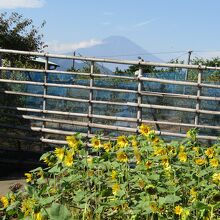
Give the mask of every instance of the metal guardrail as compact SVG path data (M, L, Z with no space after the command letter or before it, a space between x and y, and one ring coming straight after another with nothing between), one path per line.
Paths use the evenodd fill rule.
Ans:
M63 136L72 134L73 132L60 129L47 128L47 123L55 123L80 126L87 128L87 133L83 133L84 136L91 137L95 135L92 131L93 128L104 129L133 133L138 132L138 126L142 123L161 125L167 125L171 127L204 128L209 129L220 130L220 126L205 124L200 124L200 114L213 115L220 115L220 111L207 110L201 108L201 100L213 101L220 102L220 97L208 96L203 96L201 92L203 88L211 88L220 89L220 85L208 83L203 83L202 76L204 70L220 70L220 67L210 67L199 65L172 64L151 62L104 59L91 58L87 57L68 56L53 54L32 52L8 50L0 49L0 54L16 54L32 56L45 57L45 65L44 69L21 68L1 66L0 71L10 71L39 73L43 75L43 82L8 79L0 78L0 83L28 85L40 86L43 87L43 93L39 94L28 92L13 91L5 90L0 93L15 96L28 96L38 98L42 98L42 108L27 108L20 106L0 106L1 109L16 110L19 114L15 113L12 117L22 118L28 120L41 121L42 127L32 126L25 128L21 126L13 126L6 124L0 124L0 127L4 127L22 130L26 129L44 134L38 139L27 137L17 136L12 138L34 141L39 141L44 143L65 144L67 141L46 138L45 134L54 134ZM181 81L153 78L143 76L143 66L169 67L176 68L194 69L198 70L198 78L197 82ZM154 109L181 112L195 113L194 123L185 123L166 120L148 120L142 116L142 109ZM50 70L48 68L49 58L69 59L73 60L88 61L91 63L90 68L90 73ZM137 76L125 76L110 74L98 74L94 72L94 67L96 62L101 63L108 63L132 65L137 65L139 69ZM189 94L191 95L171 93L146 91L142 88L143 82L152 82L164 84L168 84L197 87L197 95ZM131 107L136 108L137 112L136 117L128 117L94 114L93 109L93 104L102 105L109 105ZM80 103L88 103L88 109L87 113L82 113L62 111L47 110L47 101L49 99L58 101L62 100ZM143 103L143 97L150 96L176 98L196 101L195 108L171 106L170 105L150 104ZM105 91L137 95L137 102L114 102L111 100L102 101L98 100L94 100L94 91ZM63 74L83 76L89 77L89 86L75 84L64 84L52 83L48 81L48 74ZM95 86L94 82L96 78L100 79L113 78L111 79L129 80L137 83L137 89L123 89L115 87L103 87ZM66 88L72 88L84 90L90 92L87 99L69 97L65 96L48 95L47 91L49 87ZM109 121L117 121L136 124L136 127L129 127L96 123L93 122L93 119L103 119ZM155 131L161 136L184 137L187 135L179 132ZM88 119L87 122L80 120L66 120L55 117L58 116L75 116ZM198 138L210 140L217 140L218 136L203 135L199 135ZM30 114L39 112L40 116L30 115ZM108 137L103 138L108 140Z

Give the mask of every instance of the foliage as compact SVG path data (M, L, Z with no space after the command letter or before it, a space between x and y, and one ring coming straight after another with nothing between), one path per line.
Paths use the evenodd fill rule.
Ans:
M187 138L181 142L166 143L161 139L147 125L140 125L140 135L118 137L117 141L101 141L100 136L92 138L91 142L92 148L88 148L79 134L67 137L68 146L57 148L53 151L45 153L41 158L48 166L44 169L40 167L25 174L27 178L27 185L24 191L9 192L6 196L0 198L2 219L67 219L166 219L218 219L220 209L220 176L219 167L220 153L219 143L207 148L201 145L196 138L197 130L192 128L187 134Z
M42 51L45 46L43 40L43 35L39 33L41 28L45 25L44 21L39 28L33 25L33 21L31 19L25 18L21 15L14 12L9 15L6 13L0 13L0 47L4 49L20 50L27 51ZM35 67L39 68L40 66L31 61L29 56L11 54L7 54L3 53L1 57L3 66L29 67L35 68ZM28 80L30 77L29 73L24 74L24 73L16 71L5 71L1 70L0 73L0 77L5 79L22 80ZM4 94L0 102L1 105L22 106L23 103L25 98L17 97L13 99L8 99ZM5 83L0 86L2 90L24 91L25 86L20 84L14 85L10 85Z
M220 67L220 57L214 57L210 59L207 59L195 57L195 58L191 60L191 64L194 65L202 65L210 67ZM203 72L208 74L203 74L203 80L211 82L219 82L220 78L220 71L216 70L212 71L209 71L205 72L205 71ZM198 75L198 70L193 69L189 69L188 72L188 80L195 81L197 81ZM177 59L173 59L168 63L180 64L184 64L184 61L182 60ZM179 68L169 68L168 71L173 72L182 70Z
M87 65L83 67L82 72L89 73L91 72L91 66L89 65ZM100 68L96 65L94 65L94 69L93 72L96 73L101 73Z
M196 65L200 65L199 64L211 67L220 67L220 57L214 57L210 59L197 58L197 57L192 60L192 64ZM216 70L212 71L209 71L208 73L208 77L205 78L208 78L204 80L210 81L219 82L220 78L220 71Z
M42 42L43 35L39 33L40 28L41 28L45 25L44 21L39 28L33 25L33 21L30 19L25 18L21 15L17 13L13 12L8 17L7 13L1 13L0 16L0 47L6 49L18 50L29 51L42 51L45 46L43 40ZM22 60L22 56L18 55L15 55L7 54L3 56L4 59L9 60L13 63L17 60ZM24 60L27 60L27 57L25 57Z
M127 68L129 69L123 70L122 70L117 67L116 66L115 73L115 74L119 74L123 73L127 74L131 76L134 76L135 72L139 70L139 66L137 65L132 65ZM156 71L155 67L153 66L141 66L143 73L152 73Z
M175 59L171 59L169 62L169 63L174 64L184 64L184 61L183 60ZM170 69L169 67L167 71L169 72L173 72L180 71L182 70L179 68L178 69L174 67L170 67Z

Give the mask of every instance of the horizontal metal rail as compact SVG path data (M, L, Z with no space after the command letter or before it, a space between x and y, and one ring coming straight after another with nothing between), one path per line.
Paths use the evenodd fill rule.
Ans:
M180 107L172 106L157 105L151 104L140 104L140 107L150 109L154 109L167 110L185 112L198 113L205 114L220 115L220 112L218 111L204 110L198 110L191 108ZM80 116L80 113L75 113L59 111L46 110L27 108L18 107L0 106L0 108L5 109L11 109L23 111L35 112L52 114L71 115L75 115L79 114ZM110 102L104 101L97 101L93 100L92 103L100 104L115 105L126 106L135 107L138 105L135 103L129 103L131 102L125 103ZM82 103L84 101L86 101L82 99Z
M53 123L58 123L63 124L74 125L87 126L88 123L86 122L81 123L80 121L68 120L58 119L50 118L46 118L30 115L25 115L7 114L1 114L3 115L13 117L20 118L28 120L39 121L43 121ZM183 123L167 121L162 121L144 120L144 119L140 122L150 124L156 124L165 125L169 126L169 125L173 126L184 127L193 127L205 129L209 129L220 130L220 126L213 126L204 124L196 125L187 123ZM136 122L136 118L118 117L114 116L102 115L91 115L92 118L102 119L106 120L110 120L128 122ZM86 114L82 117L87 118L88 118L88 116ZM93 124L90 125L93 127ZM105 128L107 128L106 125Z
M165 63L154 62L136 61L124 60L112 59L102 58L86 57L76 56L66 55L62 55L46 53L32 52L24 51L10 50L4 49L0 49L0 53L16 54L32 56L46 57L50 58L54 58L67 59L74 60L89 61L105 63L113 63L117 64L134 65L149 66L166 67L177 68L192 69L211 70L220 70L220 67L210 67L203 65L187 65L183 64Z
M139 93L143 96L150 96L163 97L174 98L189 99L196 100L201 99L199 100L216 101L220 101L220 98L218 97L201 96L191 95L186 95L171 93L154 92L148 91L143 91ZM47 95L32 93L21 92L5 90L1 91L0 89L0 94L17 95L24 96L28 96L42 98L58 100L70 101L77 102L82 102L87 103L90 101L87 99L80 99L69 97L63 96ZM99 104L99 101L95 99L93 103ZM122 106L123 105L128 105L129 107L129 103L121 103ZM112 102L113 105L116 102ZM135 103L130 106L134 106ZM119 105L121 104L115 104L115 105ZM104 104L102 103L100 102L100 104Z
M203 83L198 84L197 82L193 82L172 80L167 80L158 78L144 77L138 77L140 78L135 77L123 76L119 76L103 74L97 74L93 73L93 74L88 73L74 72L64 71L46 70L46 71L39 69L30 69L20 68L4 67L0 67L0 70L9 70L29 72L46 73L66 74L75 75L89 76L92 75L99 78L103 77L110 78L124 79L131 80L135 80L139 79L142 81L153 82L167 84L171 84L187 86L203 87L220 89L220 85L213 84ZM27 81L11 80L1 79L0 83L1 82L13 83L22 84L29 84L39 86L43 86L44 84L40 82L35 83L31 81ZM54 86L58 85L59 87L63 87L72 88L70 84L55 84L49 83L46 86L50 86L49 84L51 84L51 86Z
M62 140L51 139L47 138L33 138L20 135L11 135L0 132L0 137L15 139L19 140L39 142L55 144L67 144L67 142ZM46 133L54 134L64 136L68 135L72 135L76 133L77 132L72 132L64 131L60 132L60 130L55 129L51 129L38 127L38 129L36 126L35 131L40 131ZM185 138L187 134L183 134L171 132L165 132L155 131L156 134L160 136L165 136L176 137ZM219 138L215 136L200 135L196 136L200 139L207 140L218 140ZM103 137L100 139L105 140L109 140L109 137ZM88 135L84 133L80 133L83 137L87 137ZM96 136L95 134L91 134L90 136L89 134L89 138ZM115 138L111 138L111 140L115 140Z
M199 124L199 118L201 114L210 115L220 115L220 111L201 109L201 100L210 101L216 101L216 107L220 101L220 97L210 96L202 96L202 88L220 89L220 84L206 83L202 82L202 70L220 70L220 67L210 67L199 65L191 65L177 64L137 61L106 59L87 57L70 56L44 53L21 51L8 50L0 49L1 54L6 53L34 56L45 57L48 65L48 58L54 58L67 59L85 61L91 62L91 73L71 71L48 70L48 68L42 69L23 68L11 67L0 67L0 71L9 71L27 73L41 73L44 80L44 82L11 79L0 79L0 83L40 86L44 88L44 93L38 94L31 92L1 90L0 93L14 96L28 96L43 99L43 109L36 108L28 108L16 106L0 106L0 109L17 111L15 114L2 112L2 116L6 115L23 119L30 121L30 126L11 125L6 123L0 123L1 128L15 129L23 131L30 131L37 132L42 135L38 138L32 137L27 137L27 140L39 141L45 143L67 144L65 140L57 140L48 138L45 134L62 135L60 136L70 135L74 133L70 128L66 129L50 128L52 123L63 124L83 127L88 128L89 132L81 134L86 137L95 137L91 129L101 129L105 131L111 130L119 132L137 133L139 124L142 123L154 124L158 129L158 125L163 125L171 129L172 126L183 128L195 128L220 130L220 126L204 124ZM143 66L152 66L169 68L198 69L198 78L197 82L183 81L163 79L143 76ZM196 119L196 123L186 123L175 121L177 117L171 121L156 120L153 115L153 120L144 119L143 109L152 109L166 111L194 113ZM118 75L112 74L94 73L95 62L109 63L131 65L136 65L139 70L138 76L127 76L122 74ZM137 111L137 118L112 115L102 115L93 113L95 104L99 106L106 105L129 107L134 107ZM183 86L185 92L185 86L196 87L196 95L192 94L183 94L147 91L142 88L149 83L157 83ZM46 103L47 99L63 101L67 101L88 104L88 112L68 112L64 109L60 110L48 110ZM160 103L152 104L147 101L144 103L144 96L149 96L195 100L195 108L177 106L177 102L173 101L171 105L167 104L165 105ZM114 101L104 97L105 100L95 100L93 93L94 90L112 92L118 93L134 94L136 99L130 102L125 100L121 101ZM48 95L49 87L76 89L88 90L87 98L81 98L66 96ZM48 82L48 74L59 74L76 75L77 77L72 79L67 85L63 82ZM179 132L175 133L163 130L155 132L161 136L186 137L186 135ZM198 138L209 140L217 140L219 137L206 135L199 135ZM110 82L108 87L94 85L96 81L102 80ZM127 79L129 83L134 82L136 86L131 89L124 88ZM126 126L115 124L111 126L110 121L114 121L128 122ZM80 85L80 75L83 80L88 80L88 85ZM39 127L31 122L34 121L42 122L43 126ZM74 119L59 119L58 116L63 116L74 117ZM115 79L120 83L112 85L111 80ZM97 123L98 120L104 120L105 124ZM26 114L32 113L32 115L26 115L18 112L26 112ZM21 141L26 139L21 136ZM107 140L109 137L102 137ZM121 89L122 83L125 83Z
M91 73L77 72L73 71L51 70L34 69L32 68L24 68L6 67L0 67L0 70L9 71L27 72L38 73L45 74L43 73L54 74L62 74L71 75L88 76L89 78L90 74ZM103 77L110 78L122 79L131 80L135 80L136 78L136 77L116 75L106 74L98 73L100 74L94 73L93 72L92 76L99 78Z

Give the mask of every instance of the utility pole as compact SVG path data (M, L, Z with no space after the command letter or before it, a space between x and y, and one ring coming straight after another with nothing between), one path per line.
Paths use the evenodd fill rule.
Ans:
M72 69L75 70L75 59L73 59ZM75 50L73 53L73 56L75 56Z
M191 50L189 50L188 53L188 59L187 64L189 65L191 61L191 55L193 51ZM188 79L188 69L186 69L185 81L189 80Z

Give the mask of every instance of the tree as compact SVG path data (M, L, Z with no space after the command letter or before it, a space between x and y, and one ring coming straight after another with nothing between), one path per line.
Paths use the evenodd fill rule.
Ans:
M14 12L9 15L9 17L7 13L1 13L0 16L0 47L4 49L20 50L25 51L35 51L42 52L43 50L46 46L42 39L43 39L43 34L39 34L40 30L44 27L45 23L45 21L38 27L35 26L32 19L24 18L23 15ZM29 58L26 56L14 55L8 54L4 54L3 57L5 60L9 60L13 64L16 62L23 61L23 62L27 60Z
M35 51L42 52L45 46L43 40L43 36L40 31L46 23L44 22L38 27L34 26L32 19L25 18L21 15L17 13L12 13L9 15L6 13L2 13L0 16L0 47L4 49L20 50L27 51ZM21 107L26 105L25 97L17 96L11 96L3 93L6 90L23 92L25 86L20 84L10 84L0 83L0 106L10 106L14 107L17 106ZM2 56L4 65L9 65L19 67L32 67L36 65L29 61L31 61L29 56L19 55L13 54L7 54L3 53ZM21 125L23 126L28 123L22 119L13 118L6 115L11 112L6 109L6 111L3 107L0 111L0 122L13 125ZM0 78L7 78L21 80L27 80L27 75L22 72L14 71L0 71ZM20 149L21 145L21 142L17 142L10 145L14 147L17 145ZM7 133L12 133L12 131L8 129ZM5 141L7 142L6 146L8 146L9 139ZM16 114L18 115L21 113L17 110ZM24 132L22 131L22 135L24 136ZM30 134L34 137L36 135ZM2 141L2 146L4 145ZM18 132L15 133L18 135Z
M175 59L171 59L169 62L169 63L174 64L184 64L184 61L183 60ZM172 72L181 71L182 69L177 68L173 67L169 67L167 71L166 69L167 72Z
M210 67L220 67L220 57L214 57L210 59L207 59L195 57L195 58L191 60L191 64L196 65L204 65ZM218 82L220 79L220 71L216 70L212 71L205 72L208 74L203 74L203 80L210 81ZM189 69L188 72L188 80L195 81L197 81L198 74L198 70L193 69ZM176 59L173 59L168 63L184 64L184 61ZM170 67L168 71L173 72L181 69L177 68L174 68Z
M0 45L2 48L9 49L17 50L30 51L42 51L45 46L44 42L42 41L43 35L39 33L39 27L34 26L33 23L32 19L23 18L23 16L18 14L18 13L13 12L10 16L7 16L7 13L4 13L0 14ZM41 24L40 28L41 28L45 25L45 21Z
M211 67L220 67L220 57L214 57L210 59L205 59L196 57L192 60L192 64L199 65L199 64ZM207 71L204 71L208 74L203 74L203 80L218 82L220 81L220 71L218 70L210 71L210 69L207 73Z
M139 66L137 65L132 65L130 66L129 66L127 70L125 72L130 75L134 75L134 74L138 69L139 71ZM153 66L141 66L141 67L143 71L143 73L151 73L155 71L155 67Z

